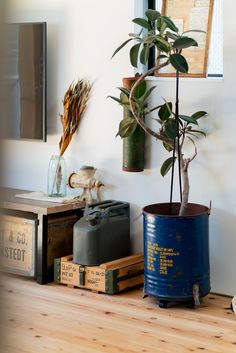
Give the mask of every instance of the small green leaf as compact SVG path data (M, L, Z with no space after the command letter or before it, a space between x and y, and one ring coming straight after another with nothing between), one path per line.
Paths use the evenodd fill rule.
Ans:
M134 90L133 95L135 99L139 99L145 94L147 86L146 85L146 81L142 80L144 81L139 82L139 83Z
M123 105L124 104L129 104L129 99L127 95L125 93L121 92L120 95L120 99Z
M166 175L173 165L175 163L176 157L172 158L174 157L171 157L166 160L164 162L161 167L160 172L163 177Z
M176 27L174 23L170 18L166 16L162 16L162 18L167 27L173 31L177 33L178 32L178 28Z
M168 53L170 52L170 46L168 46L160 42L156 42L155 45L158 51L159 49L159 52L163 52Z
M153 86L149 89L148 90L144 95L143 98L143 102L145 102L148 97L149 97L152 92L157 86Z
M173 44L173 48L178 49L182 49L187 48L193 46L198 46L197 42L193 39L188 37L179 37L181 38L176 39L174 43Z
M169 152L173 151L173 147L172 147L168 144L164 142L163 143L163 147Z
M171 116L172 114L172 103L171 102L167 102L167 101L163 96L163 99L165 102L168 109L170 113Z
M199 111L195 113L191 116L196 120L208 114L206 113L208 112L203 111Z
M143 48L140 54L140 62L145 65L147 63L149 56L150 51L149 46L148 44L144 44Z
M132 134L135 130L137 126L137 122L134 119L134 118L129 117L122 120L121 121L119 125L119 130L116 136L118 136L118 135L122 138L124 138Z
M130 93L130 90L124 87L118 87L119 90L129 97Z
M202 30L187 30L188 31L184 31L182 34L182 35L188 33L192 32L199 33L204 33L205 35L206 32Z
M158 19L159 16L161 15L160 12L157 11L152 9L148 9L145 13L145 14L149 20L153 22Z
M130 60L131 64L133 67L137 67L138 63L138 57L139 51L141 44L141 43L134 45L130 50Z
M122 104L121 100L116 97L112 96L107 96L107 98L110 98L114 100L120 104Z
M178 127L176 122L172 119L168 120L165 124L165 132L168 138L169 138L173 140L178 136Z
M189 132L188 131L187 135L191 135L198 139L199 139L199 137L193 133ZM190 137L188 136L186 137L190 139Z
M163 104L160 109L158 113L159 118L163 121L167 120L170 117L172 113L171 114L172 108L172 102L168 102L168 103Z
M113 58L126 44L134 39L135 38L131 38L127 40L118 47L113 54L111 58Z
M189 136L186 137L191 141L194 146L196 146L194 140Z
M159 32L161 36L162 36L167 27L167 25L164 21L162 24Z
M166 31L165 35L169 38L175 40L179 38L179 36L171 32L167 31Z
M154 35L152 34L150 35L144 36L141 41L144 43L148 43L150 44L154 42L156 40L157 36L158 35Z
M160 31L162 26L164 22L162 18L162 16L159 16L157 20L157 28L160 33Z
M170 48L170 46L169 42L165 40L165 39L158 35L156 35L155 38L155 44L157 44L157 42L161 43L167 47Z
M156 57L158 58L155 59L159 60L162 59L167 58L167 56L162 54Z
M179 118L187 122L187 123L191 123L197 125L198 125L198 124L196 120L196 119L191 116L181 115L179 115Z
M170 56L170 62L173 67L180 72L185 73L189 72L188 71L188 64L185 58L180 54L173 54L171 55Z
M198 133L204 135L202 136L206 137L206 133L203 131L199 130L195 130L191 129L190 131L194 133Z
M150 25L147 20L146 20L142 18L136 18L131 22L134 22L136 24L140 25L140 26L145 28L147 29L151 29Z
M134 33L130 33L128 34L130 37L137 38L140 36L138 34Z
M151 118L153 120L157 122L161 125L164 123L159 119Z

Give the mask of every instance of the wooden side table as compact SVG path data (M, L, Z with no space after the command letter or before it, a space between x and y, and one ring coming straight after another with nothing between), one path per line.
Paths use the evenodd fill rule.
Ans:
M2 220L0 230L1 252L2 263L4 268L6 263L6 271L34 277L38 283L42 284L53 281L53 262L55 258L68 255L72 253L73 235L73 225L82 215L82 210L84 207L84 203L76 201L65 203L57 203L37 201L15 197L16 194L26 193L28 191L9 188L0 188L0 207Z

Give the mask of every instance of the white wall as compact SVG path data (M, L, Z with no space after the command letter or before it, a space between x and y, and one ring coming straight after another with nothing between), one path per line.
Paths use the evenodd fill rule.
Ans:
M122 141L115 136L122 113L120 108L113 101L106 99L107 95L117 95L116 87L120 85L122 77L133 73L128 60L128 51L123 51L112 60L110 58L115 48L127 38L127 33L134 31L131 20L134 16L134 2L125 0L89 0L7 0L10 7L10 21L48 21L48 143L9 141L4 142L4 186L33 190L46 190L48 162L52 154L57 153L61 130L59 115L62 110L62 98L70 82L79 77L87 77L94 82L93 93L89 104L89 108L77 134L65 154L68 172L75 171L85 164L98 167L97 177L105 182L103 198L130 201L132 206L132 240L133 252L141 251L142 247L142 219L137 217L141 212L141 208L146 204L166 201L169 196L169 178L162 179L159 174L159 168L166 156L158 142L148 141L149 158L148 167L143 173L132 174L121 171ZM210 222L211 275L213 291L232 295L236 294L236 262L235 258L236 248L236 192L235 182L236 168L235 164L236 146L235 132L236 124L234 104L236 97L234 57L236 49L233 36L235 4L225 2L224 15L225 19L224 36L224 80L181 80L180 92L181 112L188 113L203 109L209 112L209 118L204 121L205 128L209 133L207 139L199 141L199 157L191 166L191 201L208 205L211 199L213 207ZM149 82L158 85L158 97L174 98L174 82L170 79ZM142 0L135 0L136 4Z

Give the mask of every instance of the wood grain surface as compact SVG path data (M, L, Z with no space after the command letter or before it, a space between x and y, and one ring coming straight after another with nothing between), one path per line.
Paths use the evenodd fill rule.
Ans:
M111 353L153 353L157 352L166 353L205 352L236 353L236 316L229 308L230 298L210 294L204 299L200 308L190 309L176 304L167 309L160 309L155 300L150 298L142 299L142 290L138 289L111 296L103 294L98 294L82 289L72 289L65 286L50 284L42 286L27 278L10 275L2 279L1 286L2 317L1 328L2 335L1 339L2 347L1 353L36 353L40 352L89 353L98 353L102 352Z
M85 203L77 200L64 203L57 203L34 200L15 197L18 194L30 192L31 191L9 188L0 188L0 208L3 209L14 210L33 213L47 215L62 212L83 208L85 205Z

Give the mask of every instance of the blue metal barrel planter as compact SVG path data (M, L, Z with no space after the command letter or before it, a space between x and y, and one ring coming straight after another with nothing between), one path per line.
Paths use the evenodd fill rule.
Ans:
M168 215L169 211L169 203L148 205L143 209L144 223L144 294L157 298L164 302L173 301L193 301L196 289L197 288L197 297L202 297L208 294L210 290L209 242L209 215L210 211L208 207L196 204L188 204L187 212L185 216L178 216L180 203L172 203L172 215Z

